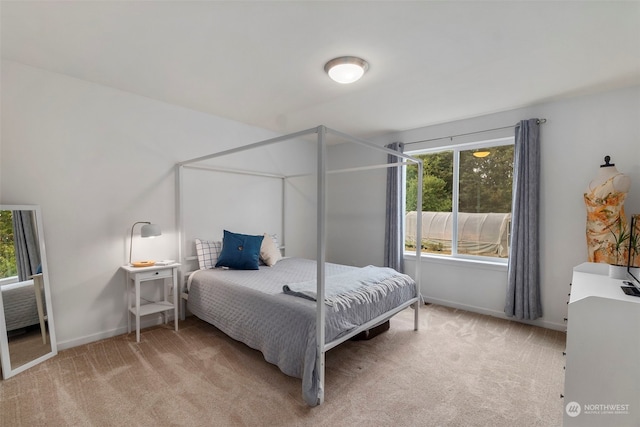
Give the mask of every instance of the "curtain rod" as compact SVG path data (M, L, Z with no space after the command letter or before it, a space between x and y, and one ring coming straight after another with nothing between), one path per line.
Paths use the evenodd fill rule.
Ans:
M414 144L434 141L446 139L451 139L459 137L489 132L494 131L507 129L515 127L519 125L519 123L512 126L507 126L478 131L460 134L442 137L429 139L410 142L404 144L405 146ZM537 119L537 124L543 124L548 120L543 118L544 119Z

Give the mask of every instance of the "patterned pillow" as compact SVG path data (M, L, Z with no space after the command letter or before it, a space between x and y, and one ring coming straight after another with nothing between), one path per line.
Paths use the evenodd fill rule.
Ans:
M259 261L260 249L263 239L262 235L257 236L234 233L224 230L222 250L215 267L226 267L241 270L259 270Z
M218 261L222 248L222 242L218 241L207 241L199 239L195 239L196 249L200 269L213 269Z

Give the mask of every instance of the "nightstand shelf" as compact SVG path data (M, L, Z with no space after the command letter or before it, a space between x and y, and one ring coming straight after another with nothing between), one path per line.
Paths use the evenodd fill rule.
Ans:
M129 334L132 330L131 319L132 314L135 318L136 342L140 342L140 317L148 315L162 313L164 317L164 322L168 323L169 312L173 311L175 330L178 331L178 290L177 281L179 263L174 263L169 265L145 267L135 267L128 265L120 267L126 272L128 311L127 310L128 330ZM141 304L141 284L146 283L152 283L156 281L161 281L163 285L163 298L158 301ZM171 283L166 283L169 279Z
M174 309L173 303L164 301L158 302L145 304L141 304L139 314L143 316L151 314L159 313ZM135 315L136 311L135 307L130 307L129 310L131 314Z

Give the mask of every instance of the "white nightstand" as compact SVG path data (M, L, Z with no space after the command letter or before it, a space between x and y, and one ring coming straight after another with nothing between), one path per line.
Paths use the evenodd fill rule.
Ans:
M174 314L175 330L178 331L178 272L179 262L165 266L137 267L126 265L121 267L126 273L126 284L128 296L128 311L127 315L128 325L128 332L131 333L131 315L134 315L136 320L136 341L140 342L140 317L143 316L156 313L163 313L166 324L168 320L168 311L173 310ZM146 282L154 281L157 280L162 280L163 284L163 300L157 301L151 303L141 304L140 291L140 284ZM167 285L167 278L172 280L171 286ZM171 297L168 290L172 288Z

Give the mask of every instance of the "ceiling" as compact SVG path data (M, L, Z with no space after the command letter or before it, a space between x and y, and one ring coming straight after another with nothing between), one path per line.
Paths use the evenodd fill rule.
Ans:
M640 84L640 2L606 1L417 1L380 1L197 2L177 1L83 1L1 2L1 57L184 107L284 133L323 125L362 137L368 137L512 109L569 96ZM353 85L340 85L330 80L322 68L327 60L344 55L358 55L370 63L369 73Z

